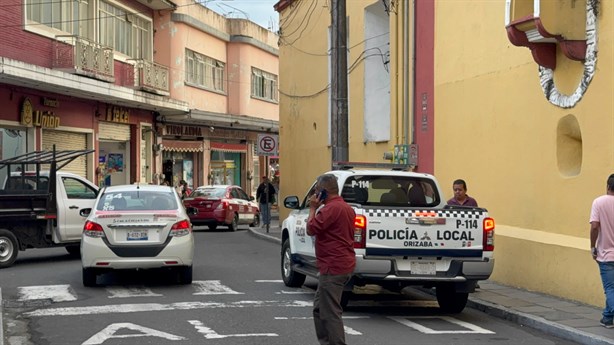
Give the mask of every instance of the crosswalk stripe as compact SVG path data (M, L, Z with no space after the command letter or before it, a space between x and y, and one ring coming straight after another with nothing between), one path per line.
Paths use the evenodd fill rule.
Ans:
M193 281L192 283L193 287L199 292L196 292L192 295L213 295L234 294L243 294L242 292L238 292L231 289L231 288L221 284L220 280L209 280L205 281Z
M54 302L58 302L73 301L77 300L77 296L73 289L67 284L63 285L51 285L18 287L19 301L23 301L43 299L50 299Z
M106 289L109 294L108 298L118 298L141 297L151 297L162 296L161 294L153 293L151 289L143 287L108 287Z

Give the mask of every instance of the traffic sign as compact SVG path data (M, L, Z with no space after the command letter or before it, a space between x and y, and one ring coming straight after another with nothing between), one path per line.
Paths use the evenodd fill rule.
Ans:
M257 155L262 156L278 156L278 135L262 134L258 134L257 151Z

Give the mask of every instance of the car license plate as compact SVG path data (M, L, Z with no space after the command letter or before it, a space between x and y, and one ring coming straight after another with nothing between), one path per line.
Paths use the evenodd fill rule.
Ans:
M435 275L436 273L436 263L432 261L411 261L411 270L412 274L427 275Z
M127 234L127 240L130 241L143 241L148 240L148 231L146 230L139 230L137 231L129 231Z

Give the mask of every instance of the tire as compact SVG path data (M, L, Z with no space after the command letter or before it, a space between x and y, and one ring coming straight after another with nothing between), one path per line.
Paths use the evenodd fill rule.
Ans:
M238 215L235 214L232 221L228 226L229 231L233 232L238 230Z
M18 254L19 247L19 243L16 237L12 232L8 230L0 229L0 268L4 268L12 266L16 259Z
M192 283L193 277L193 270L192 266L185 266L187 267L182 267L178 269L178 280L179 284L186 285L188 285Z
M76 258L80 257L80 246L78 245L70 245L65 247L66 250L71 257Z
M281 274L285 285L289 287L298 287L302 286L306 278L304 274L299 273L292 270L291 254L289 240L285 240L282 245L281 260Z
M210 225L208 226L209 230L214 231L217 229L217 225Z
M85 287L93 287L97 286L97 273L96 269L92 268L82 268L82 282Z
M436 286L436 296L441 310L446 313L458 313L462 312L466 305L468 300L468 293L456 292L454 285L450 284L443 285Z
M255 214L253 223L252 223L248 226L253 227L258 227L260 224L260 214Z

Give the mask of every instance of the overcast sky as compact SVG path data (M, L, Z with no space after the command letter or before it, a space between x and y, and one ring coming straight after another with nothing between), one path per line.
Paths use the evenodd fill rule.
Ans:
M254 22L265 28L276 31L279 25L278 13L274 10L273 6L280 0L200 0L203 4L212 10L231 18L246 18L253 22Z

